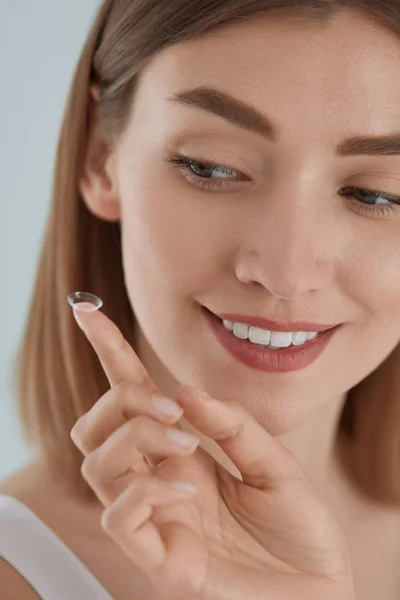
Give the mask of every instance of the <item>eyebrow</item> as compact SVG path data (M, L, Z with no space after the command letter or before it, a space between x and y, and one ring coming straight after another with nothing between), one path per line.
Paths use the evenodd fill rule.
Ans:
M276 128L268 117L260 112L255 108L227 93L212 87L199 86L195 88L181 91L168 97L167 100L189 106L196 107L221 117L239 127L260 135L267 140L276 142L278 137ZM335 154L341 157L361 155L368 155L391 156L400 155L400 131L381 136L365 137L358 136L347 139L340 143L335 149Z

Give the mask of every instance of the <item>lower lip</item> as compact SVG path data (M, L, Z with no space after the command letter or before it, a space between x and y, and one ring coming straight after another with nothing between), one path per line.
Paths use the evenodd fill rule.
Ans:
M203 308L205 313L207 320L221 345L234 357L247 366L263 371L274 372L285 372L303 369L312 364L321 354L341 325L335 327L329 330L319 333L317 337L298 347L294 346L277 350L272 350L258 346L247 340L243 340L238 338L231 332L225 329L221 320L207 309Z

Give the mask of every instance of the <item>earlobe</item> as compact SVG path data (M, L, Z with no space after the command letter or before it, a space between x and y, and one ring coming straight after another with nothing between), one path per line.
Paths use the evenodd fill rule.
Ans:
M92 83L90 86L89 90L91 99L95 102L96 102L99 100L100 94L100 85L97 83Z
M92 86L90 92L87 138L86 145L79 183L79 190L88 209L101 219L109 221L120 221L120 203L116 179L111 168L112 160L109 145L100 132L97 121L97 101L99 93L96 86Z

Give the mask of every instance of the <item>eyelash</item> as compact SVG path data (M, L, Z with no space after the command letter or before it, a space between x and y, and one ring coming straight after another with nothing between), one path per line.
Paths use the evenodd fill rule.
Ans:
M226 182L222 179L219 181L209 179L209 180L196 176L191 168L191 165L199 166L200 165L213 168L217 167L221 167L222 172L231 171L237 171L218 164L207 163L203 161L198 161L182 155L171 155L167 160L180 170L185 178L194 185L202 189L211 190L216 188L220 190L226 188ZM391 196L376 190L371 190L364 188L349 186L343 189L347 190L347 194L342 193L341 195L350 195L349 192L354 193L369 194L376 198L381 197L391 202L390 205L370 205L360 202L357 210L358 212L384 216L400 210L400 196Z

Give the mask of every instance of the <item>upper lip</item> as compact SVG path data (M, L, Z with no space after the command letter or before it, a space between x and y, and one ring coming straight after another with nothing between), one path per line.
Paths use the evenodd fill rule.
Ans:
M310 322L298 321L291 322L275 321L269 320L261 317L231 313L213 313L222 320L228 320L234 322L241 322L256 327L272 331L283 332L294 332L298 331L311 332L322 332L336 327L339 324L326 324Z

